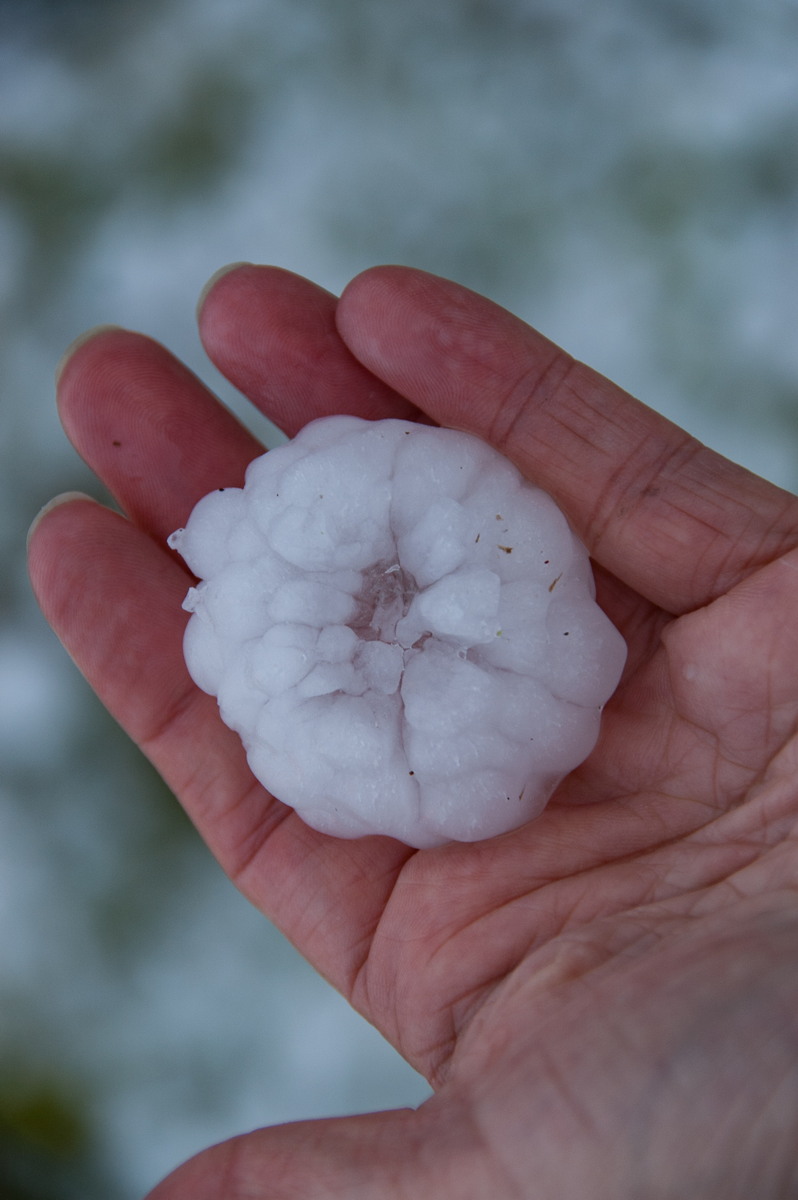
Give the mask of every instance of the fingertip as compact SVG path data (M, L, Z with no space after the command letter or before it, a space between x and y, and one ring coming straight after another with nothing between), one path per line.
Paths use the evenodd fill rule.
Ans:
M451 391L450 364L454 349L450 342L457 332L463 307L468 307L471 295L467 290L442 278L414 268L386 265L368 269L353 279L344 290L336 310L336 322L339 335L351 353L370 371L427 414L430 419L440 422L442 418L429 407L432 400ZM450 418L452 414L447 412L442 424L452 424Z
M355 293L365 288L399 286L436 282L446 282L441 278L421 269L398 264L386 263L373 265L356 274L343 290L342 296L351 292Z
M379 368L383 355L384 332L393 326L388 310L396 305L401 277L410 269L385 265L371 267L359 273L343 289L336 308L335 320L338 333L351 352L370 369Z
M357 328L362 321L368 324L397 320L412 323L417 318L427 330L430 325L430 314L434 312L440 318L455 314L477 297L467 288L448 279L417 268L393 264L384 264L368 268L354 277L343 290L338 307L339 330L345 337L347 328Z
M467 295L471 295L469 289L446 278L417 268L396 264L383 264L370 267L355 276L344 288L339 302L344 311L350 306L367 310L376 303L381 306L400 305L411 307L415 304L450 302Z
M58 387L68 364L82 347L99 336L109 333L125 332L120 326L113 324L99 324L78 335L68 346L62 355L55 368L55 382Z
M28 530L26 542L26 546L29 550L33 539L37 530L44 520L56 509L70 503L87 501L92 504L98 503L91 496L79 491L67 491L54 497L43 505L32 521Z
M254 264L242 260L227 264L221 267L213 273L202 289L196 307L196 314L197 322L200 322L204 306L209 295L223 278L236 271L254 266Z
M339 333L345 340L354 332L354 337L364 318L372 321L384 310L399 300L415 276L423 277L425 273L406 267L386 264L369 267L352 278L342 291L337 305L336 322Z

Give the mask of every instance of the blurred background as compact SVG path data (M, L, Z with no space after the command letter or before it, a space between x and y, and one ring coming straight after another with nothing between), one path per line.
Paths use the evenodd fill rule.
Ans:
M62 489L102 494L59 430L51 374L65 346L89 325L117 322L164 340L242 414L246 409L205 360L195 331L194 305L204 281L223 263L240 259L285 265L338 292L352 275L375 262L397 261L445 274L490 295L712 445L785 487L798 487L798 4L790 0L306 0L0 0L0 967L0 1195L11 1200L136 1200L174 1165L206 1144L259 1124L421 1102L427 1088L234 892L187 824L173 799L96 702L41 619L29 592L23 556L26 527L42 503Z

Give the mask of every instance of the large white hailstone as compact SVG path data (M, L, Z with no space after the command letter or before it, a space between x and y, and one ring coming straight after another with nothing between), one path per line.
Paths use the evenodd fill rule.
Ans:
M317 830L344 838L383 833L420 849L454 840L474 842L512 829L538 815L561 778L585 759L597 741L601 709L618 683L626 655L625 642L595 602L589 557L550 496L529 483L500 453L469 434L401 421L334 416L313 421L296 438L251 462L243 489L223 487L199 501L185 526L168 539L200 580L183 601L191 616L185 635L185 659L196 685L217 697L222 718L242 739L254 775Z

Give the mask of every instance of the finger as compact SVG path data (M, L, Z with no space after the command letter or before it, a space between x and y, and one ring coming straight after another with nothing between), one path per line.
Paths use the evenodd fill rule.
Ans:
M102 479L130 517L162 539L184 520L194 504L207 492L220 485L241 485L245 466L263 450L259 443L187 368L158 343L139 334L108 327L79 342L61 369L57 391L59 411L66 433L81 456Z
M168 1177L145 1200L296 1200L328 1200L335 1196L351 1200L392 1200L410 1196L439 1197L466 1194L459 1189L465 1185L469 1196L494 1194L496 1174L489 1180L474 1139L437 1128L435 1139L424 1135L422 1113L404 1110L351 1117L300 1122L264 1129L230 1140L200 1153Z
M188 676L182 654L182 634L186 618L180 606L190 579L177 563L127 520L86 498L68 498L45 513L31 533L29 544L29 571L34 591L46 618L107 707L137 743L147 750L166 779L177 790L187 789L195 798L194 811L200 825L205 825L203 803L211 799L219 812L207 811L212 820L252 785L238 738L219 721L214 700L197 689Z
M342 992L349 996L373 931L400 868L412 852L387 838L368 838L355 843L329 838L308 828L293 812L271 797L252 777L238 736L221 723L214 698L199 691L188 676L181 649L186 616L180 609L189 578L170 554L129 521L86 498L68 500L46 511L29 536L29 569L34 591L47 619L104 704L142 749L177 795L218 860L240 889L288 935L312 963Z
M410 269L390 267L365 272L347 287L338 306L338 327L347 345L369 369L412 400L439 423L475 432L509 455L528 477L556 496L595 558L652 602L674 613L701 605L798 542L798 500L708 450L671 423L568 355L502 308L453 283Z
M342 342L335 325L336 299L330 293L301 277L281 269L244 264L235 266L211 280L200 304L200 332L207 353L224 375L282 430L292 437L309 420L338 412L370 419L393 417L413 420L424 419L417 409L363 367Z

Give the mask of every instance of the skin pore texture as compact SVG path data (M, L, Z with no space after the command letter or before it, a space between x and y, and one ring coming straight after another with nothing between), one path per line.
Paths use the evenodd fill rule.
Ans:
M232 879L431 1083L435 1094L420 1109L293 1124L253 1132L203 1152L155 1188L149 1200L390 1200L431 1195L442 1200L683 1200L774 1200L798 1195L798 843L798 550L798 499L717 456L496 305L452 283L406 268L376 268L356 278L338 300L305 280L278 269L241 265L216 277L202 299L199 328L210 359L290 437L313 418L343 412L367 419L420 420L471 432L496 448L557 501L594 561L599 603L627 641L630 655L591 756L564 780L539 819L494 839L414 851L389 838L337 839L312 830L252 779L239 738L221 723L214 699L197 690L183 666L181 601L193 579L164 541L220 479L236 487L260 447L190 372L153 340L106 328L74 348L59 373L59 407L67 435L116 496L125 517L74 495L48 507L30 535L30 574L43 611L99 695L159 769Z

